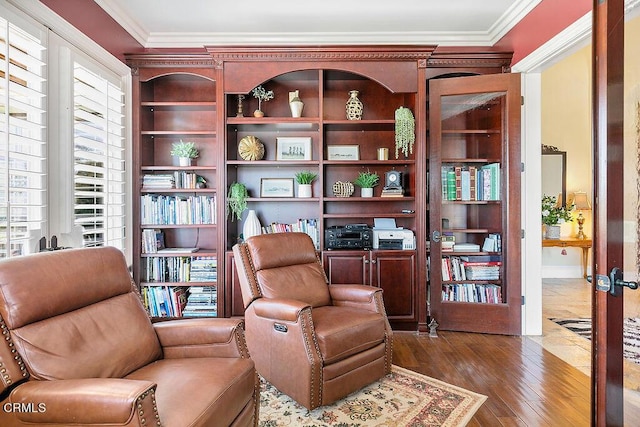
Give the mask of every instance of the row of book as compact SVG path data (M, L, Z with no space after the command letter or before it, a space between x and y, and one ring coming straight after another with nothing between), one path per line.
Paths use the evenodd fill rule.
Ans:
M175 171L170 174L147 174L143 176L142 189L145 190L174 189L195 189L198 181L198 175L192 172L180 171Z
M182 316L183 310L187 303L188 291L187 287L152 286L142 287L142 295L144 304L151 316L158 317L178 317Z
M317 219L299 219L294 223L278 223L274 222L268 225L262 226L262 234L278 233L283 232L303 232L310 236L317 251L320 249L320 233Z
M500 163L491 163L481 166L461 166L443 165L441 170L442 188L442 196L443 200L459 201L483 201L500 200L501 196L500 167Z
M143 225L179 225L202 224L216 224L217 220L216 211L216 196L173 196L149 194L141 196L141 221Z
M217 282L217 260L215 257L201 256L195 256L187 257L183 256L181 257L151 257L145 258L145 264L143 274L143 281L150 282Z
M486 257L482 257L482 260L475 260L473 256L453 256L442 258L442 281L458 281L471 280L488 281L500 279L500 269L502 264L500 260L485 260Z
M142 293L144 304L151 316L156 317L217 317L217 288L214 286L194 286L190 287L180 286L147 286L142 288Z
M491 284L484 284L464 283L462 284L447 284L442 286L442 301L462 302L485 303L489 303L496 304L503 303L501 287L499 285Z

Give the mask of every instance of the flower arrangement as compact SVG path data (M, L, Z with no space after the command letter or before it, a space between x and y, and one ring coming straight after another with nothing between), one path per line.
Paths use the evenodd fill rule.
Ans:
M380 176L375 172L366 171L368 172L359 172L358 177L354 180L353 184L362 188L372 188L378 185Z
M548 196L544 195L542 199L542 223L546 225L558 225L567 222L574 220L571 213L573 206L567 208L558 204L557 202L557 198L553 196Z
M196 147L195 142L185 142L181 140L172 144L172 149L170 153L173 156L183 158L187 158L194 159L198 157L199 153Z
M252 94L258 101L258 109L254 112L254 116L259 117L263 116L264 114L261 109L261 103L264 101L268 101L274 98L274 93L272 89L268 91L260 85L252 90Z

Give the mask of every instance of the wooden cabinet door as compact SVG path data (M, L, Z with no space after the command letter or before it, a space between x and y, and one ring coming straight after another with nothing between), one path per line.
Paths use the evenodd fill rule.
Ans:
M519 335L521 331L521 211L520 200L521 184L520 114L521 106L519 74L496 74L469 77L434 79L429 83L429 154L430 188L429 192L430 246L430 291L431 315L439 324L441 329L474 332ZM465 174L469 178L465 187ZM447 246L453 241L454 247Z
M414 251L375 251L371 253L371 267L372 285L377 286L383 289L383 297L386 311L390 320L398 320L415 321L416 317L415 296L416 256Z
M330 284L363 284L370 285L369 268L370 263L369 256L369 252L363 251L325 251L323 254L323 265Z

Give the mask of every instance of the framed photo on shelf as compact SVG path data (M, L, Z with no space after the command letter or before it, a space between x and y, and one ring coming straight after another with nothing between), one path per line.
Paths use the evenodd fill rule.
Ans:
M327 145L327 154L328 160L346 161L350 161L359 160L359 145Z
M276 140L276 160L293 161L297 161L312 160L312 137L278 137Z
M260 197L267 198L286 198L294 196L294 178L261 178Z

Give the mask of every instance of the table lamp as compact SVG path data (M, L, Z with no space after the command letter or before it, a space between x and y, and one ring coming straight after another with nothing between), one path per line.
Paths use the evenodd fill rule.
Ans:
M583 226L585 219L583 215L583 211L592 209L586 193L582 191L576 191L573 196L573 204L576 211L578 211L577 224L578 222L578 232L577 239L587 239L583 231Z

